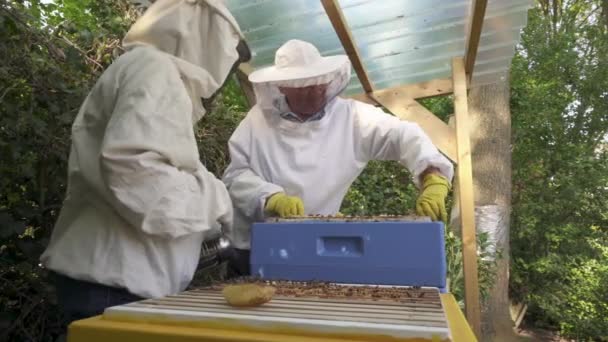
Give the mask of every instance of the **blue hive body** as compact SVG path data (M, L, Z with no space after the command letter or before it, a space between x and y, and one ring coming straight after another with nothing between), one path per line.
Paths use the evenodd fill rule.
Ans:
M439 287L442 291L446 285L446 261L443 223L433 222L333 222L307 221L301 222L258 223L252 227L252 242L251 263L253 275L268 279L277 279L299 281L310 281L315 280L342 283Z

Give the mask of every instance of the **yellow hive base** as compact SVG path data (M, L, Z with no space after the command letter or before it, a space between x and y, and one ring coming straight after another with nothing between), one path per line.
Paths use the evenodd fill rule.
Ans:
M319 335L308 335L300 331L284 329L278 329L271 331L257 331L236 327L217 326L209 322L199 322L197 326L187 325L163 324L157 323L153 324L105 320L100 316L75 322L69 327L68 342L170 342L229 342L340 342L353 341L353 336ZM453 342L472 342L477 341L465 319L452 294L441 294L441 300L444 307L451 332ZM359 336L356 340L365 341L401 341L420 342L431 341L424 339L393 339L379 336L363 339Z

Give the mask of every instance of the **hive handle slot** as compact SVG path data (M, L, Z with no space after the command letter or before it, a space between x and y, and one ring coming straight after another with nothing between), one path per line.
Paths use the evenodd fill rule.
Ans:
M336 257L361 257L364 253L364 241L362 237L358 236L327 236L317 238L317 255L321 256Z

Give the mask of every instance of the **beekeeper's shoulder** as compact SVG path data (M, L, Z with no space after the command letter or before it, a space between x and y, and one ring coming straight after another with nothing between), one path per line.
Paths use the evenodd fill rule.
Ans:
M133 48L122 55L115 61L115 66L121 71L120 73L128 77L145 74L152 76L153 75L174 74L178 75L179 73L177 68L169 55L153 47L142 46Z
M364 102L349 98L337 98L334 105L337 106L334 108L347 112L351 115L355 116L360 115L366 115L370 113L379 113L377 112L383 113L383 111L373 105Z

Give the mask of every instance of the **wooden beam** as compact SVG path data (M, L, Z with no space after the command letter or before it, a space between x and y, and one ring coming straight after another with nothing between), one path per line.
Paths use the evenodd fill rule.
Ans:
M487 5L487 0L473 0L469 23L466 47L465 68L466 73L470 78L472 76L480 39L484 19Z
M450 159L457 162L456 138L454 130L419 103L416 100L398 92L379 93L377 96L375 92L371 95L377 102L402 120L410 121L418 123L439 150Z
M365 92L369 93L373 91L373 87L370 79L368 76L361 59L356 45L349 27L348 26L344 17L343 13L337 0L321 0L322 4L348 56Z
M239 84L246 98L248 104L251 109L256 103L256 99L252 84L248 79L248 75L244 73L240 68L235 73Z
M255 93L252 85L248 78L249 74L254 70L252 66L248 63L241 63L235 74L237 78L238 82L246 97L248 104L250 108L254 106L256 102Z
M362 94L358 94L349 96L343 95L340 97L347 99L351 99L355 100L369 104L376 106L380 105L370 96L372 93L368 94L364 93Z
M253 66L249 63L241 63L238 68L239 70L240 71L246 75L249 76L254 70Z
M387 88L380 90L375 90L373 93L374 96L378 96L393 92L394 93L398 93L409 98L418 99L428 98L438 96L446 95L452 93L452 82L451 78L447 78L443 79L438 79L417 83ZM374 105L378 104L369 93L361 93L354 95L344 97L349 98Z
M480 309L477 259L476 234L473 190L472 169L469 127L467 88L467 82L464 62L463 58L453 58L452 64L455 117L458 162L457 173L457 179L459 186L460 220L462 237L463 253L464 286L465 294L465 311L467 319L478 339L481 338Z
M452 82L451 78L446 78L444 79L434 79L434 80L388 88L380 90L375 90L373 94L375 97L390 93L399 93L400 96L405 96L412 99L420 99L444 95L451 94L452 92ZM353 98L364 96L367 94L354 95Z

